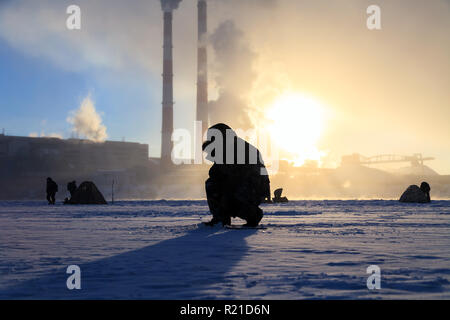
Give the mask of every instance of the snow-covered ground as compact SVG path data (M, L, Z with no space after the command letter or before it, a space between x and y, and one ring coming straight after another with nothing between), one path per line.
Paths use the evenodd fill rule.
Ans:
M205 201L133 201L104 206L49 206L42 202L0 202L0 299L37 299L46 298L77 299L82 298L141 299L275 299L334 298L345 299L450 298L450 201L434 201L428 205L401 204L396 201L375 201L294 201L287 204L262 206L265 213L262 223L268 229L252 230L230 230L219 227L209 228L200 224L210 218ZM381 268L381 290L368 290L366 283L367 277L366 268L375 264ZM68 265L78 265L81 269L81 290L68 290L66 285ZM241 224L243 220L235 219L233 224Z

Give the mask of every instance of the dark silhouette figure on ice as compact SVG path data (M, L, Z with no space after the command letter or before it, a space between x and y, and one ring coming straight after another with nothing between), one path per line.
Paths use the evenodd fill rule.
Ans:
M212 215L212 220L206 224L212 226L220 222L224 225L230 225L232 216L247 220L245 226L253 227L257 226L263 217L263 213L259 206L263 200L270 197L270 181L259 150L247 142L237 136L231 128L225 124L219 123L208 129L207 135L208 139L202 144L202 149L207 155L207 159L214 162L209 171L209 177L205 183L206 192L209 208Z
M430 191L431 189L428 183L426 182L422 182L420 186L421 191L424 193L425 193L427 200L426 202L431 202L430 195Z
M55 199L56 194L58 191L58 186L55 181L54 181L49 177L48 176L47 181L46 187L47 199L48 203L54 205L56 200Z
M108 204L107 203L102 194L94 183L90 181L86 181L80 184L80 185L77 189L75 180L67 185L70 193L71 193L71 199L66 198L63 204L84 205Z
M71 198L73 197L76 190L77 190L76 181L72 181L67 184L67 190L69 191Z
M284 196L282 197L283 188L279 188L274 191L274 198L272 199L273 203L286 203L288 202L288 198Z
M70 182L67 185L67 190L68 190L70 194L70 198L65 198L64 203L65 204L69 204L71 200L76 192L77 189L76 182L75 180Z
M431 191L430 185L426 182L422 182L420 186L414 185L409 186L401 196L399 200L400 202L411 203L427 203L431 202L430 195L430 189Z

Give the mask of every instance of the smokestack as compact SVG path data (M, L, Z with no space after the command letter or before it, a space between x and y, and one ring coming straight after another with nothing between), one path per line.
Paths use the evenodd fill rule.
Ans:
M173 130L173 76L172 31L172 11L177 8L180 0L161 0L161 4L164 15L164 23L163 66L163 91L162 114L162 132L161 155L161 165L166 168L170 166L171 162L171 155L173 144L171 138Z
M207 5L206 0L199 0L198 3L198 63L197 86L197 107L196 120L202 122L202 135L208 130L208 99L207 66Z

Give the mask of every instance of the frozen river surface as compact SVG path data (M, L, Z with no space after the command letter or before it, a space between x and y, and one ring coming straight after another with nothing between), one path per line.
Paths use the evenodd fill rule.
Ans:
M428 205L401 204L396 201L373 201L293 201L287 204L262 206L265 214L261 224L267 229L249 230L231 230L220 227L209 228L200 224L210 219L206 201L126 201L104 206L49 206L42 202L0 202L0 299L284 299L450 299L450 201L434 201ZM66 272L69 265L78 265L81 271L81 290L69 290L65 283L69 276ZM381 289L369 290L367 286L367 267L375 265L380 268ZM243 220L235 219L232 224L242 224Z

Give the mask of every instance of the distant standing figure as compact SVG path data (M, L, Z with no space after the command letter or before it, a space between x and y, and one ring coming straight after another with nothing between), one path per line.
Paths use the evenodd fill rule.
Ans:
M414 185L409 186L401 196L399 200L400 202L409 203L428 203L431 201L430 198L430 192L431 188L427 182L422 182L420 186Z
M58 191L58 186L55 181L54 181L49 177L48 176L47 181L46 190L48 203L54 205L55 203L55 196Z

